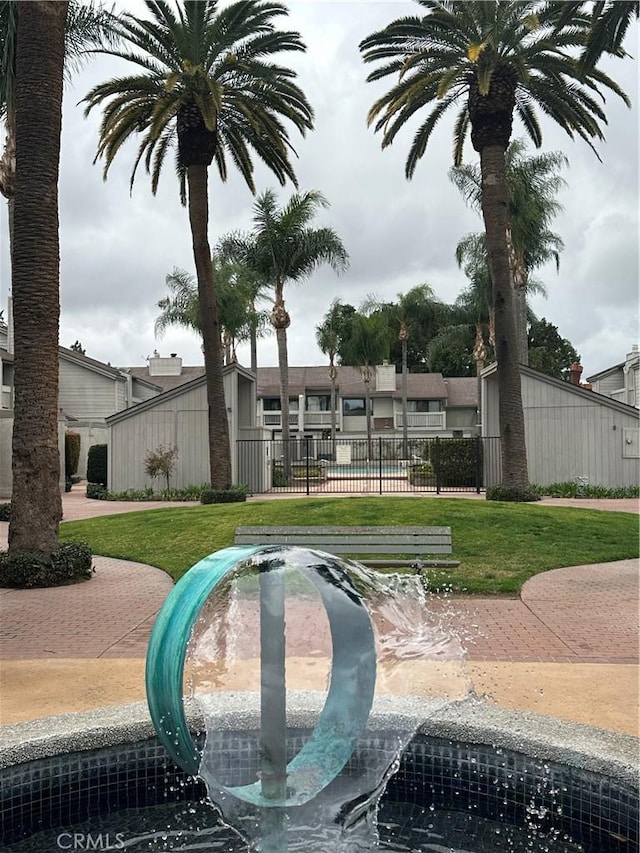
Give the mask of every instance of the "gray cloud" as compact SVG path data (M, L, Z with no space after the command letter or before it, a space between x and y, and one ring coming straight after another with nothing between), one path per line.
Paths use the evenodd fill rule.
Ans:
M335 296L358 306L369 293L388 300L426 280L440 298L451 302L466 283L454 260L455 245L465 233L482 228L480 219L468 209L446 176L452 159L452 116L442 120L411 182L404 178L404 162L414 128L406 127L389 149L381 151L379 136L365 125L368 108L390 83L365 84L368 70L359 59L357 44L365 35L404 14L415 14L418 7L412 2L296 2L286 26L300 30L308 46L307 54L285 58L299 70L301 83L316 111L316 130L304 139L291 137L298 154L297 169L300 189L321 189L332 205L317 221L332 226L341 236L351 256L350 270L340 278L328 269L320 269L310 281L288 287L286 299L293 320L289 332L290 364L324 363L315 343L315 328ZM156 346L163 352L178 351L188 364L202 361L197 337L176 329L157 342L153 334L156 302L166 293L164 278L176 265L193 272L188 218L180 204L172 160L167 161L156 199L151 196L148 176L140 169L132 196L128 186L136 145L120 152L105 183L102 179L102 164L93 165L100 117L98 111L85 120L77 103L94 83L125 72L127 65L102 56L82 70L65 93L60 194L61 208L62 299L61 342L67 346L79 338L91 356L120 365L141 364ZM539 272L548 289L548 300L534 299L534 310L556 325L581 353L586 374L619 362L637 337L638 269L638 193L637 60L611 61L606 68L635 101L631 112L614 98L607 100L607 144L599 146L602 164L581 140L574 142L543 118L544 150L564 150L571 162L562 199L565 209L552 226L566 241L559 276L551 265ZM224 186L212 172L210 183L212 244L227 231L250 228L253 199L240 177L233 172ZM2 304L7 295L6 211L0 217ZM263 340L258 354L262 364L277 364L274 338ZM277 185L268 171L256 162L257 191ZM283 203L294 189L289 185L278 192ZM241 347L240 358L248 362L248 352ZM477 159L468 145L466 158ZM516 123L514 136L524 135Z

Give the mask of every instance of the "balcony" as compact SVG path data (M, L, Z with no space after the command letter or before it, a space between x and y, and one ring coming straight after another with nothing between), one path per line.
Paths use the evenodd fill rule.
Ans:
M437 431L446 429L446 411L439 412L407 412L407 430L417 429ZM401 412L395 414L395 430L403 430L403 416Z
M276 411L261 412L261 425L265 427L274 428L281 428L282 424L282 417L281 412ZM289 412L289 423L290 427L297 429L299 421L299 412Z
M300 412L290 412L289 417L290 428L299 431L303 431L306 429L330 429L331 425L331 411L306 411L302 413L302 418ZM281 411L265 411L267 412L258 413L259 425L272 429L281 429ZM339 429L341 425L341 416L339 411L336 411L336 424Z

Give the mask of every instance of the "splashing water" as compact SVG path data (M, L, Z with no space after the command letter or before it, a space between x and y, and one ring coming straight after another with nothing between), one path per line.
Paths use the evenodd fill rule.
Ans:
M287 708L305 706L311 729L319 721L338 643L354 644L359 637L350 633L349 625L340 625L339 637L330 621L317 579L311 584L306 568L322 569L322 584L337 585L339 575L349 596L366 609L374 634L377 674L374 695L375 723L367 723L343 772L307 802L288 806L278 820L271 809L260 809L231 795L228 790L248 787L260 779L263 758L259 737L240 732L236 750L223 749L218 735L220 694L237 695L240 708L255 707L261 684L260 572L265 558L261 554L247 560L217 587L201 610L190 639L185 672L190 699L205 715L206 741L199 770L212 800L222 808L226 819L241 831L254 850L361 851L378 848L377 806L388 780L398 768L399 757L415 733L414 722L398 713L396 698L418 697L423 718L446 704L469 697L471 690L462 643L443 606L433 606L435 597L427 593L419 575L380 574L358 564L304 548L268 549L269 565L283 574ZM309 732L296 731L287 712L287 762L291 761L308 740ZM275 824L278 843L265 842L263 826ZM262 718L270 713L263 705Z

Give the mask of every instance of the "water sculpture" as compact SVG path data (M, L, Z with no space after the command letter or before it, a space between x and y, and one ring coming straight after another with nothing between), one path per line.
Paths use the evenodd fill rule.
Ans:
M261 811L253 848L269 853L287 850L287 834L309 819L301 808L325 793L322 804L314 802L313 809L327 812L327 790L346 765L365 730L374 697L376 678L376 646L372 621L357 581L366 582L354 565L320 552L292 547L239 547L219 550L194 566L171 592L156 621L149 644L146 675L149 708L158 736L173 759L187 772L204 777L213 800L225 802L225 818L242 813L241 804L250 804ZM216 767L216 751L205 749L201 755L190 734L182 703L187 650L203 606L209 597L221 596L229 602L229 584L245 576L258 576L260 639L260 705L259 766L252 768L258 778L244 785L229 785L221 777L224 771ZM298 753L287 762L285 602L285 575L294 571L314 587L328 618L332 649L330 681L325 703L314 728ZM369 766L358 781L339 785L339 794L330 794L329 821L349 812L349 803L364 801L370 808L376 804L370 793L377 790L407 739L401 732L393 750L379 750L375 770ZM207 620L200 617L206 631Z

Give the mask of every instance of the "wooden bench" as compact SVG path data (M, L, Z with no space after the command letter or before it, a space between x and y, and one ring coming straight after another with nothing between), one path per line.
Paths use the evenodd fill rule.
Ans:
M459 565L459 561L440 559L422 555L447 554L452 553L451 527L351 526L346 527L330 526L297 526L293 527L265 526L243 526L235 529L235 545L292 545L318 549L333 554L351 555L368 567L413 567L417 569L424 567L438 567L451 568ZM416 555L411 559L395 559L389 558L369 559L374 554L395 555Z

